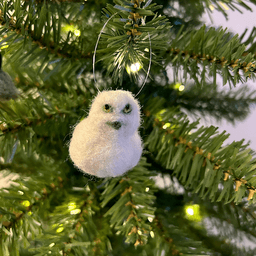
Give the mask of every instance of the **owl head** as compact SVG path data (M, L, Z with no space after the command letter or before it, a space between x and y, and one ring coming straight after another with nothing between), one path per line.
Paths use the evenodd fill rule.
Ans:
M133 135L137 130L140 125L140 106L137 100L133 96L131 92L122 90L111 90L99 92L93 101L91 107L88 118L96 124L98 128L103 129L103 131L110 131L128 136Z

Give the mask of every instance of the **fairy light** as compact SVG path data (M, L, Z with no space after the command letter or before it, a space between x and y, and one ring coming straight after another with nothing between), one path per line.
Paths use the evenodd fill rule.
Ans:
M185 217L189 220L193 221L198 222L202 220L202 217L200 213L200 206L197 204L192 204L194 205L189 205L185 206Z
M26 207L29 207L30 206L30 202L27 200L26 200L22 202L22 205Z
M81 213L81 209L77 209L70 211L71 216L72 215L75 215Z
M156 118L160 121L162 121L162 116L160 116L166 112L166 109L163 109L156 114Z
M76 28L72 25L69 25L69 24L65 26L64 25L63 30L69 32L67 31L72 31L72 33L75 29Z
M74 33L78 38L81 34L81 31L77 29L75 31L74 29Z
M166 129L172 125L169 123L165 123L165 126L164 124L162 128L165 129Z
M69 211L76 209L76 203L75 202L72 202L68 203L68 210L71 210Z
M61 233L64 229L64 227L60 226L62 227L59 227L56 231L56 233Z
M69 31L73 32L75 36L79 37L81 35L81 31L74 25L69 25L69 24L65 26L64 26L63 30L67 32Z
M178 90L181 92L182 91L186 88L185 87L184 85L180 85Z
M191 216L194 215L194 211L192 207L188 207L186 210L186 213Z
M153 217L148 217L148 221L151 222L153 222Z
M131 65L130 69L132 70L130 71L134 73L139 71L141 67L140 63L137 62L137 63Z
M179 83L174 84L176 85L171 85L170 87L175 89L176 90L180 91L181 93L185 88L186 87L182 84L178 82Z
M134 63L129 66L126 67L127 72L128 74L133 73L137 73L142 67L139 62L135 63Z
M81 209L77 208L77 206L75 202L69 202L68 205L68 210L69 210L71 215L75 215L81 213Z
M5 49L9 47L9 45L5 42L4 42L1 47L0 49Z

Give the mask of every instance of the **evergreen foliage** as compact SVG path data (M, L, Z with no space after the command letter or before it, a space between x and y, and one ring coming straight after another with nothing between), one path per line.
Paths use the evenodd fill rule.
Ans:
M18 98L0 103L0 168L2 176L19 174L12 186L5 185L0 191L0 256L33 256L58 255L67 256L100 255L160 255L255 255L255 251L245 246L243 239L256 243L255 221L256 185L256 159L253 152L243 140L227 144L228 133L218 133L218 127L213 126L207 127L200 126L200 120L190 121L187 116L199 117L210 116L218 120L225 119L233 123L246 117L250 111L251 105L256 103L255 92L246 87L232 91L235 84L255 79L255 27L245 41L246 29L242 35L234 35L224 28L206 27L200 20L201 14L214 8L227 16L224 5L233 10L251 9L244 1L190 1L114 0L82 1L0 0L0 46L3 57L2 69L12 77L20 93ZM95 69L97 85L100 90L122 88L137 94L151 64L149 78L138 97L142 107L143 121L140 130L144 144L143 155L138 165L122 177L100 179L79 172L73 165L68 155L68 147L73 127L84 118L97 91L93 77L93 56L97 45ZM219 91L216 76L222 76L223 84L229 83L231 91ZM131 64L139 63L140 69L131 71ZM171 80L166 71L171 67L174 75ZM159 180L166 182L163 187L158 184Z

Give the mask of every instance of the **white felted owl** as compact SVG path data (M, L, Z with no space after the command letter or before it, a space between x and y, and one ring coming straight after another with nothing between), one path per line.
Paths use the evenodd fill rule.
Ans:
M111 90L107 91L99 92L95 99L93 100L88 117L83 120L75 127L72 138L70 142L69 150L70 156L75 165L84 172L100 177L115 177L123 174L137 165L140 159L142 152L142 143L138 131L140 124L140 107L138 102L133 96L131 92L122 90Z

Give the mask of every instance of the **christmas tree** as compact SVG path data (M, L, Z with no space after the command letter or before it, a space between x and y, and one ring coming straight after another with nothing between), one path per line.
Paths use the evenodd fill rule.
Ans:
M245 86L238 90L232 90L238 82L244 82L255 79L255 28L245 41L246 30L242 35L234 35L224 28L206 27L201 20L202 14L215 8L226 15L225 5L234 10L251 9L242 1L203 1L99 0L95 1L79 0L52 1L46 0L0 0L0 6L2 70L0 74L0 169L3 176L18 174L12 185L3 187L0 192L0 256L31 256L60 255L64 256L105 255L155 255L255 255L255 250L245 245L250 242L255 244L256 161L254 153L244 141L236 141L226 144L227 132L220 133L215 126L203 127L198 117L210 116L215 120L227 120L231 122L244 119L256 100L255 93ZM117 90L131 91L140 103L142 120L139 131L143 141L143 153L138 164L122 176L101 178L83 173L71 161L68 150L73 128L88 115L92 101L100 90ZM223 77L222 84L231 88L229 92L221 90L216 76ZM165 181L161 186L158 181Z

